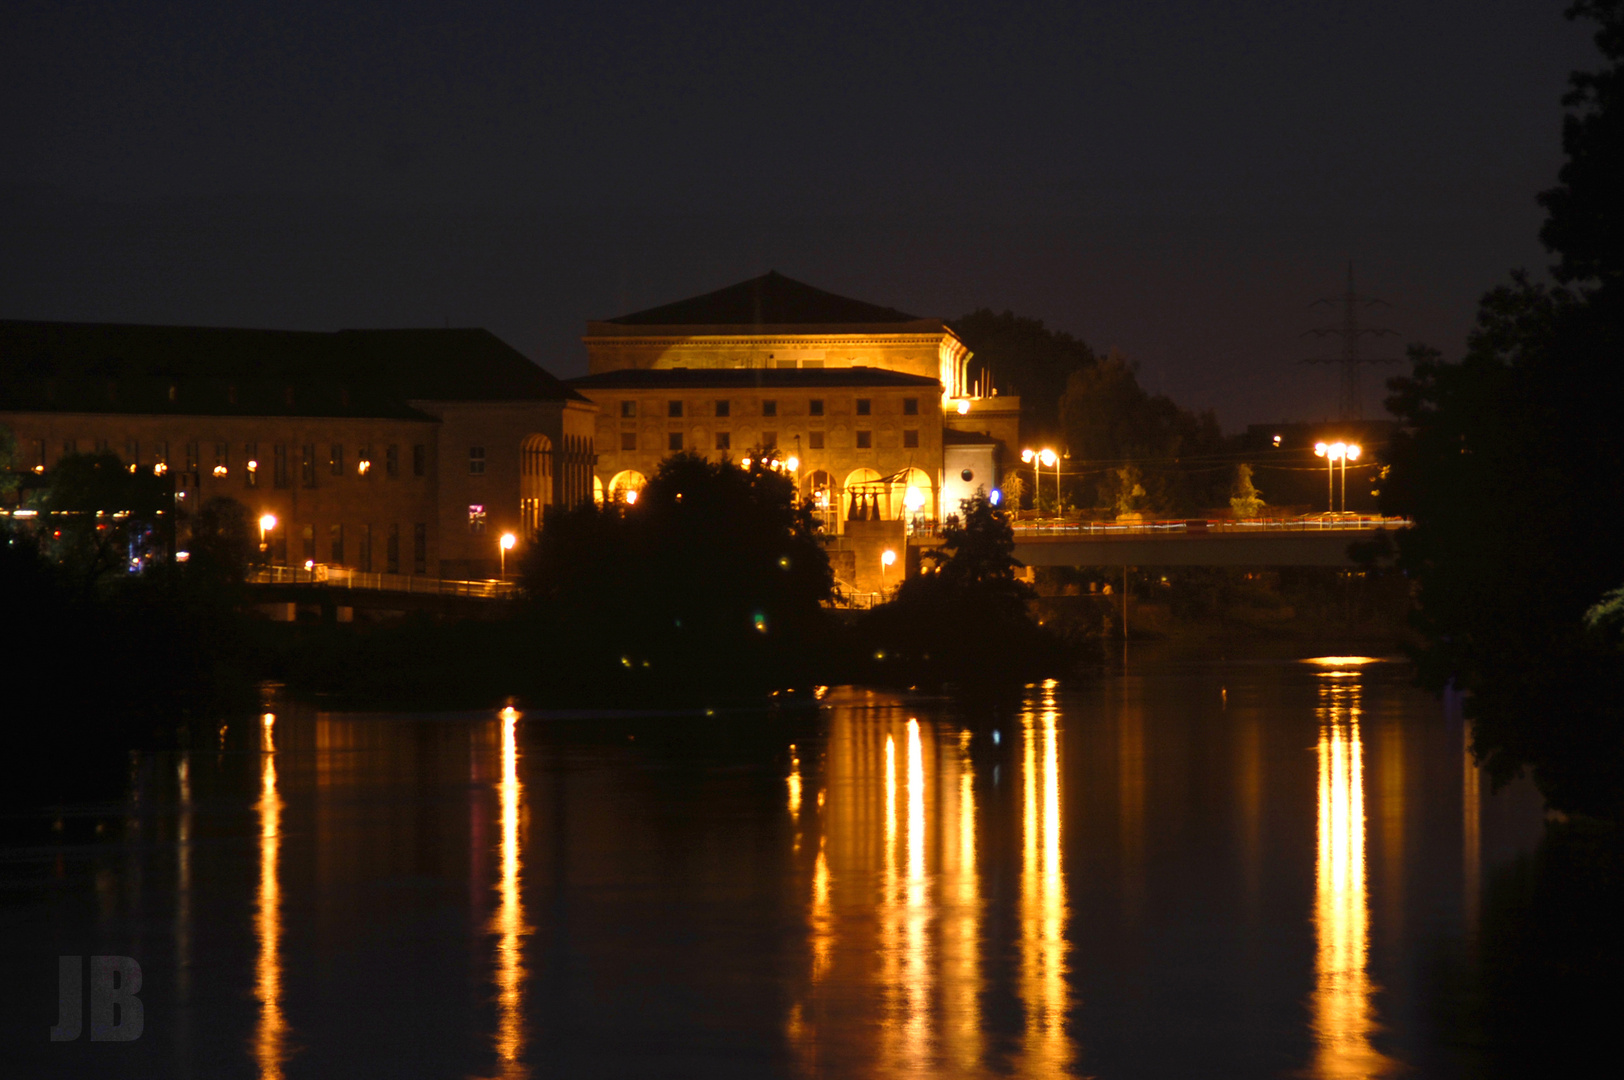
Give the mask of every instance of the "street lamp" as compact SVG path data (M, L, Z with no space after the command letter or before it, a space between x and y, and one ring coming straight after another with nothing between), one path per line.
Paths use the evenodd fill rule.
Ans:
M896 553L892 549L887 549L883 551L880 559L882 567L882 593L887 586L886 577L886 570L896 562Z
M1040 450L1026 449L1022 451L1022 461L1031 464L1034 470L1034 493L1035 505L1041 493L1041 467L1050 467L1056 469L1056 508L1058 513L1060 497L1059 456L1050 448L1044 448Z
M505 561L506 553L516 545L516 536L510 532L504 532L500 538L499 544L500 554L500 578L505 581Z
M1315 456L1326 458L1328 471L1328 512L1334 512L1336 508L1335 490L1336 486L1337 463L1341 462L1341 504L1345 512L1346 476L1346 466L1348 461L1357 460L1361 454L1361 447L1357 444L1338 442L1329 444L1322 442L1316 443L1314 448Z
M259 518L260 542L260 550L262 554L267 551L267 545L266 534L274 531L277 525L277 519L274 514L266 513Z

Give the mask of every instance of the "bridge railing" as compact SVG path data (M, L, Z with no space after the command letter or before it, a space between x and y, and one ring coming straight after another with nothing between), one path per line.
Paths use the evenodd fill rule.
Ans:
M297 585L321 585L329 588L492 599L510 598L516 595L517 587L515 582L495 580L462 580L434 578L423 576L365 572L343 567L316 564L309 566L273 566L257 568L248 575L250 584Z
M1017 539L1184 535L1199 536L1215 534L1250 535L1296 532L1359 531L1403 528L1412 523L1408 519L1354 514L1350 513L1281 518L1234 519L1181 519L1132 522L1112 521L1084 521L1077 519L1035 519L1011 523Z

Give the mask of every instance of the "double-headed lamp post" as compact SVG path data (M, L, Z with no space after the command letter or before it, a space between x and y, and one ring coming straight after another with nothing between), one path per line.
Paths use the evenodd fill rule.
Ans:
M516 536L510 532L506 532L501 535L499 542L500 558L500 578L505 581L505 558L508 551L514 548L516 544Z
M1326 459L1328 470L1328 497L1329 511L1334 512L1336 508L1335 494L1337 463L1341 462L1341 504L1344 512L1346 508L1346 466L1348 462L1358 460L1362 451L1358 444L1339 442L1328 444L1320 441L1314 447L1315 455Z
M1056 485L1056 508L1058 513L1060 498L1059 456L1050 447L1038 450L1028 449L1022 450L1022 461L1031 464L1034 470L1034 503L1035 509L1041 493L1041 467L1050 467L1055 469Z

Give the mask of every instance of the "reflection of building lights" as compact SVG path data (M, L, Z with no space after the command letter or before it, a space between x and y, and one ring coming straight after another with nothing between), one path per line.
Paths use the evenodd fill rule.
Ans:
M1339 667L1358 666L1380 662L1377 658L1362 656L1323 656L1306 659L1302 662L1325 667Z

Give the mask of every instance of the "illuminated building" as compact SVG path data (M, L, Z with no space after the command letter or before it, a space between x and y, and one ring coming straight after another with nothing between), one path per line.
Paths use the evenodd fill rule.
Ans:
M802 496L826 501L830 527L845 533L849 521L937 520L978 487L992 490L998 483L999 451L1016 443L1020 399L979 394L969 375L970 352L946 323L831 294L772 272L712 293L587 325L588 375L570 384L598 404L596 486L602 495L635 488L672 452L687 451L739 460L753 449L775 446L781 458L795 457ZM910 509L908 488L918 491Z
M593 404L486 331L458 329L348 331L317 333L211 328L0 321L0 424L12 429L23 469L45 473L67 453L106 450L172 481L181 515L214 496L229 496L246 505L251 519L275 518L265 543L274 563L334 563L366 571L461 578L497 576L502 533L531 534L547 505L572 504L592 497Z

